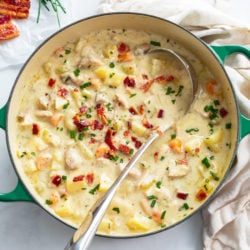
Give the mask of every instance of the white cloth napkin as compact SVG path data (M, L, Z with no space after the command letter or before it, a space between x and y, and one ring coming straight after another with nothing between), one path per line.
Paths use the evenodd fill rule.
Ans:
M250 30L248 25L239 22L226 14L230 9L230 0L219 0L215 1L203 0L127 0L102 0L99 11L102 12L114 12L119 11L140 12L155 15L172 21L184 26L208 43L213 44L241 44L246 46L250 46ZM221 250L238 249L245 250L250 249L250 136L248 135L240 144L237 156L238 160L213 200L209 205L204 208L202 212L204 221L204 249L209 250ZM250 61L245 56L238 54L229 57L226 62L226 69L234 86L239 101L241 112L250 118Z

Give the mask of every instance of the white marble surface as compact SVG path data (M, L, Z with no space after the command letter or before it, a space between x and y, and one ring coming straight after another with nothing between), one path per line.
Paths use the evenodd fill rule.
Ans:
M5 250L55 250L63 249L66 243L72 235L74 230L55 219L36 204L25 202L0 202L0 249ZM137 250L160 250L164 249L173 250L198 250L202 249L202 220L199 212L184 222L171 229L158 234L146 237L133 239L114 239L99 237L95 237L93 243L89 250L111 250L115 249L124 250L130 249ZM4 131L0 130L0 187L1 193L10 191L16 186L17 178L10 161L7 150ZM0 107L6 103L12 86L20 68L19 66L0 70ZM233 10L231 15L236 17L240 20L244 22L250 23L250 18L248 14L250 7L250 0L232 0ZM99 0L80 0L84 2L84 8L82 8L83 18L96 13Z

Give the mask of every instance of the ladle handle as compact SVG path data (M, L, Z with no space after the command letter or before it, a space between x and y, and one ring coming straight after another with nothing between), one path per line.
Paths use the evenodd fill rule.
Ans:
M0 201L33 201L32 197L29 194L24 187L19 178L18 181L18 182L15 188L11 191L7 193L0 193ZM7 104L1 108L0 109L0 128L6 130L6 120L7 108Z
M93 209L93 214L91 211L85 220L81 225L65 248L65 250L86 250L90 244L101 221L117 189L120 185L131 169L146 150L151 144L159 135L157 132L152 134L152 136L142 146L135 154L123 170L122 172L113 184L105 194L99 201Z

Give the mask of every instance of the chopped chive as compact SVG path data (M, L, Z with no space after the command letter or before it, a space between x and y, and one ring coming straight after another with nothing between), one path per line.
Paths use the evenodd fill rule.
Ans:
M90 194L94 195L98 190L100 186L100 184L97 184L94 188L89 191Z
M111 209L119 214L120 212L120 211L119 207L113 207L115 208Z
M83 89L88 87L92 85L92 83L90 82L87 82L83 83L81 86L80 84L80 89Z
M219 181L220 178L212 171L210 171L210 175L212 176L215 181Z
M129 151L129 154L132 155L133 155L134 151L134 149L132 147Z
M63 105L63 109L67 109L70 103L68 101L67 103Z
M81 132L78 136L78 140L83 140L84 136L83 132L82 134Z
M214 100L214 105L216 106L220 105L220 104L219 100Z
M65 54L70 54L71 53L71 49L65 49Z
M171 139L175 139L176 138L176 134L171 134Z
M67 176L63 175L62 174L62 178L61 176L62 180L66 181L67 180Z
M151 195L147 197L150 201L151 200L156 199L156 196L155 195Z
M156 204L157 200L156 202L156 199L153 199L151 202L150 207L153 208Z
M135 94L137 93L134 93L130 95L129 98L131 98L137 95Z
M155 41L150 41L150 44L154 46L159 46L160 48L161 44L162 43Z
M162 213L160 218L163 220L164 219L166 214L166 210L165 209Z
M226 129L231 129L232 125L231 123L227 123L225 126Z

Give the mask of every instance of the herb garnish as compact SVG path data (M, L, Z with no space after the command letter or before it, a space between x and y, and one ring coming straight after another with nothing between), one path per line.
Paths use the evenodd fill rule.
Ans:
M61 4L60 0L39 0L38 10L37 19L37 23L39 23L41 10L42 6L46 8L48 12L49 10L50 12L50 7L49 9L48 4L50 4L52 8L52 9L55 13L57 18L57 21L60 28L60 20L58 12L60 10L64 13L66 13L66 11L62 4Z

